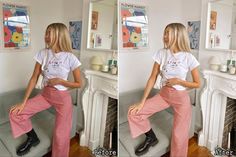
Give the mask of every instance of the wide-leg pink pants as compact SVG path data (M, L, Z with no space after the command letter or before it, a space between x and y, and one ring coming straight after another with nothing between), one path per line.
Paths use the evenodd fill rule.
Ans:
M68 157L69 155L70 139L70 133L72 126L72 103L70 93L67 91L60 91L52 87L45 87L42 92L42 93L28 100L25 106L25 107L19 115L11 114L9 115L10 119L10 122L14 138L18 137L30 131L32 128L31 120L29 118L35 114L52 106L55 108L56 112L55 126L54 129L53 134L52 153L52 157Z
M150 123L148 119L148 117L149 117L155 113L165 109L169 107L173 107L174 113L174 119L172 131L171 146L171 157L187 157L188 146L189 132L191 121L191 116L192 112L190 100L188 93L184 90L185 91L178 91L171 87L166 86L161 89L160 93L151 98L146 100L144 107L135 115L132 115L128 114L128 120L131 133L132 137L134 138L140 135L145 133L151 129Z

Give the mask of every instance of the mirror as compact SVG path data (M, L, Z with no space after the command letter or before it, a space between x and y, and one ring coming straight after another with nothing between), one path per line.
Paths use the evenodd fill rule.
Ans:
M99 50L112 51L117 50L117 23L118 25L117 18L117 0L95 0L90 2L88 26L87 47L89 49Z
M218 50L216 49L223 50L236 50L236 0L214 0L216 1L209 2L208 7L207 25L206 36L206 48L209 49L213 49Z

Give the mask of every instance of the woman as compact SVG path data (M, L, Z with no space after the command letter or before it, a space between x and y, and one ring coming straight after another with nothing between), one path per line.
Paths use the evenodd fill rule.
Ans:
M153 114L169 107L173 107L174 113L174 122L172 131L171 150L171 157L187 157L188 143L188 134L190 126L191 120L191 108L190 99L186 90L186 88L198 88L200 85L200 81L198 71L199 62L195 58L190 52L189 41L187 32L185 26L179 23L172 23L167 25L165 29L163 39L164 45L164 49L159 50L158 52L154 54L153 58L155 62L153 66L152 72L150 77L147 83L141 102L133 105L129 108L128 114L128 118L131 134L133 138L145 133L146 137L145 141L138 146L135 151L135 154L139 156L144 154L148 151L149 147L157 144L158 140L155 135L150 126L150 124L147 118ZM149 99L147 98L156 81L157 77L160 73L162 77L161 82L162 86L160 93ZM186 81L186 76L188 71L191 71L193 82ZM160 67L163 63L162 70L160 70Z
M70 133L72 125L72 103L70 94L67 88L77 88L81 87L80 71L79 67L81 64L75 55L70 52L72 52L70 36L67 28L64 24L60 23L52 23L47 27L45 35L45 40L46 48L40 51L36 54L34 58L36 61L35 67L31 78L28 84L23 101L20 103L12 107L9 114L12 131L14 138L16 138L26 133L28 138L16 151L17 155L21 156L29 152L31 147L38 145L40 141L36 133L32 127L31 122L29 118L35 114L39 112L47 109L52 106L55 108L56 114L55 125L53 133L52 156L55 157L66 157L69 155L70 137ZM37 82L38 78L41 73L42 73L44 77L43 81L44 87L41 93L33 98L29 99L29 97ZM67 80L70 71L73 71L74 83ZM43 63L46 56L47 60L45 64ZM41 70L42 63L45 67Z

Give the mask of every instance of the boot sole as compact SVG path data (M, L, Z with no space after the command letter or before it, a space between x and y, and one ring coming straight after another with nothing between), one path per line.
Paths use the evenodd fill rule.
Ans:
M16 154L19 156L22 156L28 153L29 152L30 152L31 147L30 149L24 152ZM37 141L31 145L34 147L37 146L40 142L40 140Z
M134 153L138 156L141 156L147 153L149 149L149 148L154 146L158 143L160 142L157 140L152 143L150 145L147 149L147 150L144 151L139 153Z

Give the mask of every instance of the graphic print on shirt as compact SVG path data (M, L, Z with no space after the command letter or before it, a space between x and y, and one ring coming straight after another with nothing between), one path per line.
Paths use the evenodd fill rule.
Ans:
M166 63L167 64L163 66L163 70L165 73L169 73L168 69L169 70L172 70L170 71L175 70L176 70L176 69L181 63L181 61L180 60L173 57L169 59L168 60Z
M62 61L58 60L51 60L53 61L49 61L49 65L53 66L51 67L56 69L59 68L61 64L62 66Z

